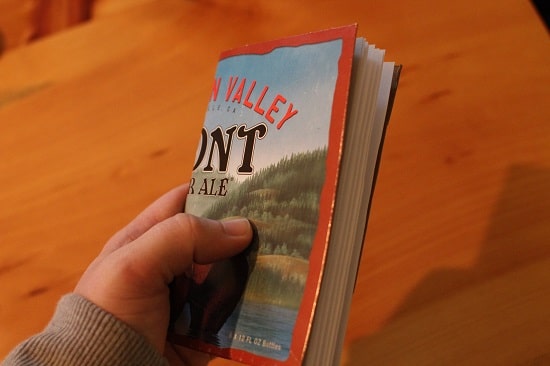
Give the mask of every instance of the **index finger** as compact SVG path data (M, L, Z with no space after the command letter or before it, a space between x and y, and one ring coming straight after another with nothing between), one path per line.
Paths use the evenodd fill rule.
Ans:
M189 184L185 183L171 190L160 197L137 216L125 227L112 236L106 244L99 256L104 256L133 241L142 235L154 226L170 217L182 212L184 208L185 202L189 189Z

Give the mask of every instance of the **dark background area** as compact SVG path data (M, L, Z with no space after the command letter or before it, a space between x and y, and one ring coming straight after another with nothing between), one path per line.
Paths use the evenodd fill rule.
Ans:
M550 2L547 0L532 0L532 2L536 9L537 9L540 16L547 28L547 29L550 28Z

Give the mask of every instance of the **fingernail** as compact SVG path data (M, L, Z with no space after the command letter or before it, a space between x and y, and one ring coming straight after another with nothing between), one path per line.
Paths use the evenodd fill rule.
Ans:
M251 230L251 226L249 222L246 218L233 218L231 219L227 219L222 221L223 226L225 231L228 235L235 236L244 236L249 234Z

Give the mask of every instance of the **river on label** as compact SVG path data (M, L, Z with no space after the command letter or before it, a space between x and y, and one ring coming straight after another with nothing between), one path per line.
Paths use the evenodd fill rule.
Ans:
M218 334L219 347L224 348L232 348L247 351L254 354L279 360L284 360L288 357L292 336L297 314L297 310L265 304L258 304L250 302L246 302L241 305L240 311L235 311L224 325Z

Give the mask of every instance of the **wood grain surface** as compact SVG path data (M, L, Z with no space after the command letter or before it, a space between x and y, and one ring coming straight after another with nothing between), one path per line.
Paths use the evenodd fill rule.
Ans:
M93 7L93 0L0 0L0 55L4 49L12 49L28 43L34 40L68 28L72 26L88 20L91 18Z
M345 342L342 365L550 365L550 60L549 35L529 2L474 0L447 2L428 0L227 1L146 0L0 56L0 315L0 359L19 342L42 329L48 321L59 297L72 289L83 271L108 238L161 193L188 179L219 51L240 45L357 21L361 35L387 51L386 58L404 66L385 146ZM234 363L216 359L215 366Z

